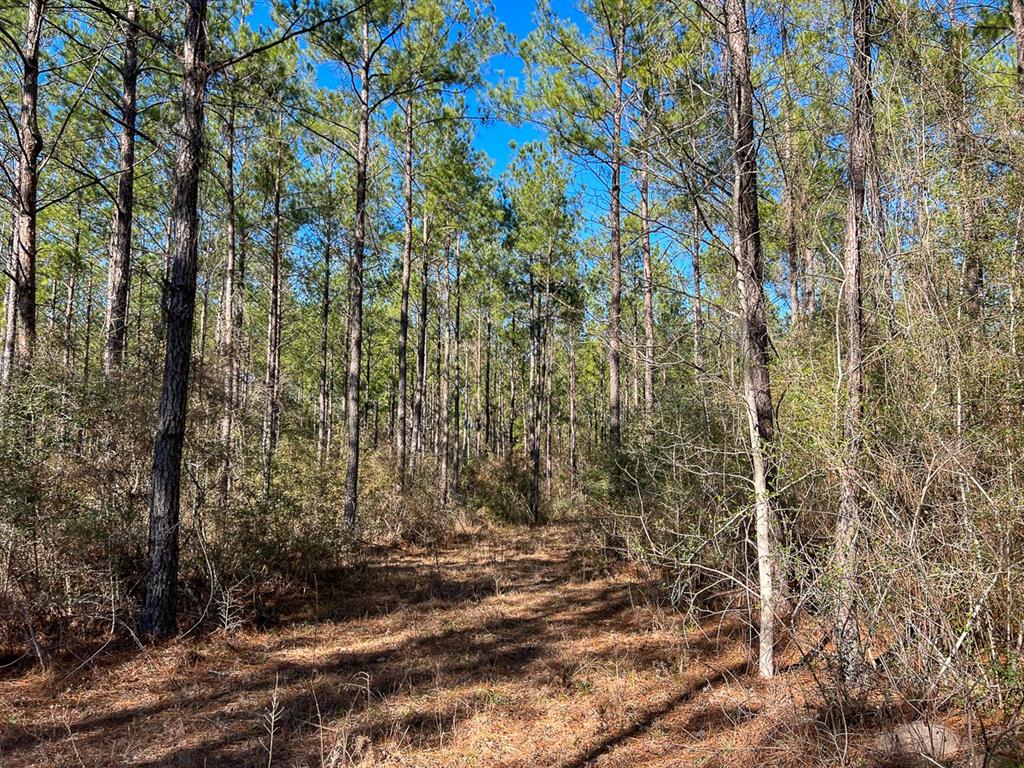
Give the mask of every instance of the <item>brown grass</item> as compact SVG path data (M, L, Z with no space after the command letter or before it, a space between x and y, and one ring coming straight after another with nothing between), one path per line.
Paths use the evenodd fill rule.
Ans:
M485 530L437 552L403 550L375 556L366 568L320 580L318 589L273 606L275 625L181 640L142 653L128 649L100 654L82 670L68 667L22 673L0 681L0 766L23 766L355 766L603 766L741 766L847 764L813 726L803 693L811 688L806 673L795 669L766 684L749 674L750 640L746 626L736 619L686 629L674 615L652 606L650 586L630 571L592 578L575 570L570 527L554 526L536 530Z

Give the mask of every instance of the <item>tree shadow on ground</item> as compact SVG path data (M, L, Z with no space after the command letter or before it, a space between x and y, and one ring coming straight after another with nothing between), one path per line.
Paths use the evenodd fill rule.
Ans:
M210 641L230 645L230 637L189 641L195 656L146 686L157 701L81 715L69 701L63 722L6 725L0 735L0 761L8 766L38 765L42 756L62 753L82 756L87 765L120 765L111 745L128 744L141 733L165 741L133 757L130 764L150 768L201 766L249 766L267 761L268 713L275 710L275 764L316 764L325 732L336 745L341 737L361 748L388 740L418 748L440 744L446 724L480 705L479 695L462 689L522 682L565 685L572 677L572 666L623 658L622 636L638 634L631 583L600 581L567 584L568 564L561 558L503 551L499 560L490 552L471 560L414 558L368 564L362 584L341 577L320 587L312 617L308 598L281 611L291 620L277 622L254 665L246 655L253 649L237 649L226 665L223 655L208 660L205 647ZM694 693L691 687L648 711L629 727L609 735L569 766L581 766L641 731ZM669 661L682 645L651 642L640 636L629 662L637 667ZM308 653L318 631L329 638L332 632L358 633L361 646L369 642L375 647ZM600 631L616 632L608 642L590 644L567 661L558 657L565 643L589 639ZM687 653L701 657L715 654L723 637L687 639ZM374 637L372 620L384 617L400 623L400 637L389 645L387 636ZM451 691L456 701L427 706L419 700L442 691ZM113 707L131 695L116 689L109 700ZM742 663L722 671L714 680L742 672ZM102 664L92 674L98 687L104 684ZM177 650L172 645L152 650L154 657ZM295 650L302 658L278 658ZM171 736L157 735L173 723ZM51 704L61 705L62 694L57 692ZM731 627L726 636L746 631Z

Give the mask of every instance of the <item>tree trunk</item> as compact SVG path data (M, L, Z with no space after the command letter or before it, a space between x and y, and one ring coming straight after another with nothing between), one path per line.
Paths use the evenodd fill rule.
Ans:
M1016 83L1018 91L1019 108L1024 108L1024 0L1011 0L1011 5L1013 24L1013 31L1015 42Z
M515 442L516 396L516 367L514 351L514 343L516 323L515 315L513 314L511 320L509 367L510 395L509 401L508 422L507 427L508 431L507 452L510 453L514 450Z
M127 346L132 240L136 115L136 91L138 71L137 44L138 31L136 23L138 11L136 0L128 0L124 26L124 49L122 71L121 130L119 141L119 171L108 257L107 306L104 334L103 367L107 376L121 367Z
M7 251L7 257L5 267L6 271L3 277L5 287L4 296L4 336L2 354L0 354L0 405L5 397L14 360L16 335L16 281L7 275L16 275L17 265L17 255L14 244L15 214L12 218L11 229L6 243Z
M610 210L611 260L609 319L609 437L613 451L617 451L621 443L620 366L621 331L621 209L622 125L624 109L624 30L618 28L612 29L610 23L609 30L614 50L614 64L615 70L611 160ZM623 24L621 3L615 22L619 27Z
M421 284L420 289L420 302L418 328L417 355L417 389L414 403L413 450L417 453L422 452L423 419L424 403L426 391L426 342L428 314L429 265L428 252L428 224L426 212L423 217Z
M454 391L453 395L454 417L453 421L454 431L452 458L452 490L457 494L459 486L462 446L462 404L461 326L461 235L457 235L454 252L455 284L455 307L453 323Z
M450 279L450 249L446 246L443 279L439 281L443 290L443 296L439 304L439 342L441 346L438 358L438 402L437 406L439 446L439 481L441 496L441 507L446 509L449 498L449 455L450 451L449 398L449 376L451 352L451 339L449 313L451 288Z
M367 218L366 204L368 175L370 98L369 91L370 67L369 32L368 22L365 17L362 28L363 67L360 87L358 137L356 164L356 189L354 237L348 277L349 301L348 367L346 405L348 424L346 487L344 505L345 520L350 529L355 526L357 517L360 440L360 382L363 321L363 270L365 249Z
M483 316L478 312L476 316L476 333L474 346L475 362L475 385L472 389L474 396L473 415L466 420L472 425L472 439L474 455L478 456L482 453L485 436L484 428L483 379L484 375L483 366ZM467 434L467 450L469 437Z
M863 360L863 316L861 286L861 271L866 174L871 114L869 16L868 0L854 0L852 11L853 55L851 68L852 100L848 174L849 192L845 223L843 258L843 312L847 348L844 369L847 397L843 416L844 458L840 473L840 492L839 515L836 532L836 568L838 584L836 627L836 646L841 677L846 681L855 674L860 663L860 639L855 613L856 577L856 539L860 514L859 468L862 438Z
M805 244L804 249L803 282L803 320L808 321L813 320L817 313L818 303L815 286L816 282L815 276L816 264L815 251L813 247Z
M527 403L528 436L527 453L530 465L531 477L529 508L532 524L540 523L540 447L541 393L540 357L541 315L540 301L537 295L533 266L531 262L529 270L530 312L530 350L529 373L529 391Z
M90 368L92 325L93 303L93 276L91 268L86 263L85 268L87 277L86 281L85 296L86 303L85 310L85 320L83 350L82 381L83 387L89 383Z
M549 318L545 320L543 342L544 351L543 356L544 363L542 380L544 384L543 394L544 412L543 416L544 430L544 469L545 491L549 504L552 494L553 462L553 442L552 435L553 429L552 408L553 392L554 342L552 338L553 333ZM545 303L547 312L550 312L550 298Z
M46 0L29 0L22 59L21 109L18 124L18 167L16 185L14 244L16 249L15 272L15 357L18 368L30 367L36 336L36 261L38 166L42 145L42 139L38 125L38 101L40 45Z
M790 51L788 41L788 24L784 16L781 25L780 35L781 39L784 71L784 90L782 108L782 142L780 162L783 179L782 202L785 227L788 276L788 293L792 327L799 326L801 319L800 281L799 270L799 242L796 217L794 187L796 179L793 161L793 151L792 98L790 91Z
M149 518L146 593L139 624L140 635L164 639L175 633L181 463L185 433L195 297L198 236L197 202L203 143L203 118L205 89L208 72L206 61L206 0L187 0L183 60L182 105L178 152L174 170L171 212L172 238L170 278L166 287L165 302L167 343L154 452L152 479L153 489Z
M331 391L329 331L331 306L331 277L333 229L329 224L325 233L324 276L321 293L320 362L318 405L317 448L317 465L322 469L329 454L330 445L332 402Z
M199 326L198 330L199 348L196 363L196 370L201 375L205 362L205 355L207 340L207 321L209 306L210 290L209 279L203 280L202 301L200 312Z
M757 156L745 0L725 0L725 26L731 60L732 98L732 124L735 142L733 200L735 223L735 260L740 309L744 366L743 381L751 450L760 605L759 675L770 678L774 671L774 643L775 615L773 575L778 566L773 549L773 522L769 496L772 471L769 454L774 432L774 418L767 361L768 343L757 193Z
M491 357L492 335L492 320L489 307L487 308L484 371L484 442L487 450L494 452L496 448L492 431L492 403L491 380Z
M654 357L654 298L651 233L649 213L648 155L645 148L642 162L640 176L640 214L642 230L643 306L644 340L643 396L646 423L650 424L654 406L653 383Z
M447 302L447 272L450 260L449 247L446 243L445 252L444 270L439 263L436 270L438 286L444 288L444 296L439 298L437 313L437 320L435 344L435 387L433 395L432 423L433 429L433 453L436 458L439 454L441 443L441 418L440 411L443 361L446 351L444 346L445 342L444 331L448 306L442 302Z
M577 361L577 347L578 331L573 327L569 339L568 359L569 369L569 447L570 493L574 496L577 485L578 464L576 423L577 419L577 390L578 386Z
M268 312L268 322L264 411L261 434L261 442L263 485L263 496L266 500L271 494L273 465L280 429L281 336L282 314L282 253L281 230L282 165L279 151L276 161L273 194L273 214L271 256L270 301Z
M77 282L77 268L74 268L66 281L63 336L64 354L63 363L66 380L70 384L74 358L74 324L75 302ZM76 232L76 241L78 236Z
M242 329L243 317L241 288L244 282L244 265L236 239L235 179L234 175L235 155L235 138L234 105L229 108L226 129L227 151L225 195L227 207L226 216L226 262L223 282L222 303L224 317L220 342L225 365L223 384L223 407L218 432L218 439L221 456L218 490L220 507L225 507L230 500L232 463L232 439L234 416L239 403L239 380L240 366L238 345Z
M703 372L703 332L704 326L702 288L701 261L702 229L699 208L695 201L693 216L693 248L691 256L691 263L693 279L693 340L692 361L697 377Z
M406 422L407 382L407 357L409 322L409 297L412 263L413 233L413 102L411 97L406 101L404 194L405 216L402 263L398 359L398 389L396 407L395 451L398 464L398 482L399 490L404 489L407 463Z
M952 113L950 123L956 159L956 175L958 186L963 248L963 264L962 287L965 305L971 321L976 321L981 313L982 266L980 249L977 234L977 217L976 187L982 174L977 161L978 149L972 131L970 110L966 96L965 45L956 27L956 22L951 5L949 16L948 43L947 51L953 70L950 99Z

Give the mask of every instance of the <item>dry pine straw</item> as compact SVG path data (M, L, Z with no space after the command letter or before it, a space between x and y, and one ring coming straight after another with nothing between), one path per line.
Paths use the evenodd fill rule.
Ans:
M104 654L83 671L52 669L0 680L0 766L28 766L276 766L709 766L824 765L841 763L813 728L804 695L811 688L805 672L791 671L766 684L750 674L750 639L743 623L718 621L695 628L652 606L651 588L629 569L591 579L574 569L572 530L554 525L543 530L489 530L438 552L393 551L360 574L320 582L319 590L278 608L287 619L266 630L244 629L179 641L148 650ZM843 763L857 765L857 754L846 753Z

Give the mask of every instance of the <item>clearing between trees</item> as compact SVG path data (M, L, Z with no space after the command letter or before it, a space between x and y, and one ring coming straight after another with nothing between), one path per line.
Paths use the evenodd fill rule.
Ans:
M575 524L535 528L488 528L462 533L453 544L431 551L408 548L375 551L360 566L317 581L317 589L283 598L265 613L277 617L270 623L192 635L146 649L104 647L87 657L5 674L0 683L0 763L8 768L27 766L404 766L671 766L820 765L852 760L813 723L823 720L810 674L793 647L780 654L780 674L772 680L759 679L746 617L726 613L699 626L685 626L679 613L662 609L657 584L633 567L591 568ZM845 749L873 761L880 730L869 722L858 725Z

